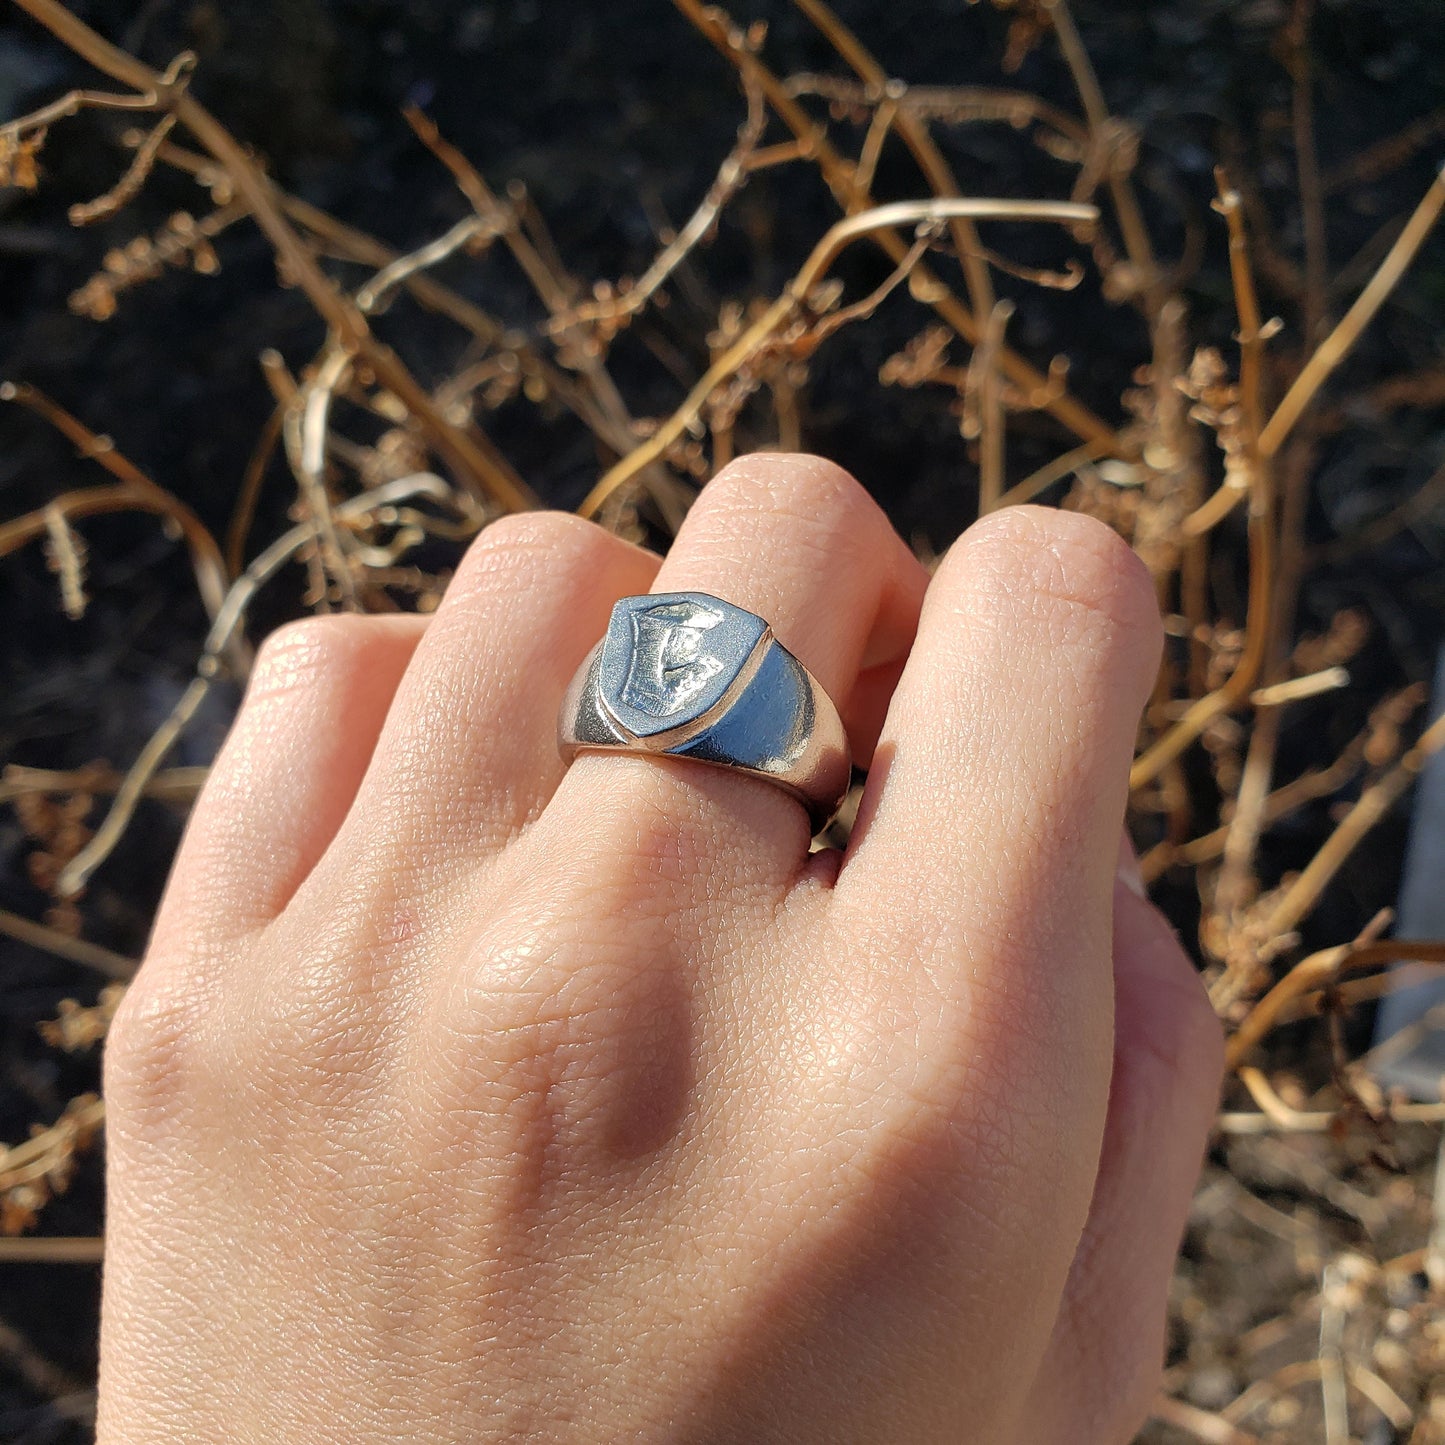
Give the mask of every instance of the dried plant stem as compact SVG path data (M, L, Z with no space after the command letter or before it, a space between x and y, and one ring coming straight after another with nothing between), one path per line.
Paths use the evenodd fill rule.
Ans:
M472 302L420 271L406 275L403 284L420 305L455 322L484 346L515 357L522 375L539 378L549 394L554 396L620 457L636 443L629 418L623 419L599 407L589 393L519 336ZM293 220L346 260L382 269L396 264L403 256L364 233L348 226L313 205L286 193L280 193L280 203Z
M309 248L299 238L279 205L272 185L244 149L216 119L190 95L176 88L163 92L164 78L83 23L57 0L13 0L20 7L77 54L108 76L133 88L150 103L136 108L167 108L225 170L238 195L274 247L283 273L301 288L333 333L374 371L379 381L395 394L440 456L456 471L460 483L511 511L536 506L535 498L494 467L466 433L449 424L397 355L372 334L362 313L321 270Z
M51 1409L64 1417L83 1423L93 1423L95 1395L93 1391L87 1391L81 1381L40 1354L7 1320L0 1318L0 1355L6 1366L22 1379L35 1392L49 1399Z
M1445 463L1442 463L1417 489L1383 515L1320 549L1310 561L1336 563L1378 546L1433 514L1445 498Z
M247 463L226 535L225 558L230 576L239 575L245 568L245 549L266 474L281 438L286 411L285 405L277 405L271 412Z
M70 1153L102 1127L105 1115L105 1102L93 1095L83 1095L72 1100L56 1123L48 1128L39 1130L24 1142L0 1149L0 1192L42 1178L54 1169L57 1158Z
M1269 420L1260 437L1261 454L1267 457L1276 455L1323 383L1355 345L1361 333L1396 286L1445 209L1445 170L1441 171L1425 194L1386 257L1344 317L1321 345L1317 348Z
M1137 759L1130 772L1130 790L1140 789L1154 780L1194 742L1209 724L1247 699L1262 668L1268 644L1270 608L1275 567L1275 545L1271 521L1262 502L1251 506L1249 541L1250 557L1248 612L1245 647L1233 673L1222 686L1192 704L1174 726Z
M207 637L194 678L130 768L102 824L84 848L60 871L54 888L58 897L75 897L117 844L155 773L178 740L221 671L220 657L241 628L248 608L257 591L315 539L315 527L309 521L291 529L260 553L231 587ZM352 523L377 510L424 493L445 500L449 490L438 477L422 474L388 483L336 505L334 512L338 520Z
M769 116L764 96L749 76L744 79L747 111L733 146L718 169L714 181L690 217L663 246L646 270L624 290L602 302L584 303L572 309L571 316L584 322L607 317L614 325L641 312L712 229L725 206L736 196L751 174L773 165L802 159L799 150L762 152L758 148ZM553 330L563 330L569 318L554 315Z
M515 215L499 201L479 171L460 150L445 139L432 120L416 107L408 107L403 114L418 137L448 170L480 221L504 242L549 314L556 317L569 311L576 298L577 287L571 278L559 273L517 223ZM598 356L584 351L577 359L591 384L606 388L612 387Z
M121 178L109 191L91 202L72 206L67 214L71 224L78 227L114 216L137 196L154 167L160 149L176 125L176 116L171 113L163 116L136 149L131 163Z
M1255 1135L1275 1133L1325 1133L1336 1127L1340 1119L1339 1111L1296 1111L1285 1106L1281 1112L1225 1111L1218 1116L1215 1127L1223 1135ZM1382 1111L1383 1118L1396 1125L1445 1123L1445 1104L1424 1103L1391 1105Z
M1271 463L1260 452L1260 439L1264 426L1263 367L1264 329L1251 262L1241 197L1221 167L1216 170L1217 199L1216 208L1225 218L1228 227L1230 268L1239 325L1238 339L1241 355L1239 388L1245 465L1236 478L1227 482L1195 512L1185 518L1182 525L1185 536L1201 537L1220 521L1245 497L1255 477Z
M1291 121L1295 146L1297 180L1303 224L1305 257L1304 280L1304 314L1306 339L1311 346L1318 341L1325 319L1329 261L1324 199L1315 137L1312 57L1310 47L1310 31L1316 0L1294 0L1292 13L1287 26L1287 65L1292 77Z
M1258 454L1262 465L1276 456L1325 381L1352 349L1361 334L1399 282L1445 208L1445 170L1441 171L1417 206L1397 240L1345 316L1312 355L1258 435ZM1194 513L1184 520L1186 533L1200 535L1219 524L1243 500L1246 488L1222 486Z
M1380 179L1396 169L1426 145L1445 134L1445 108L1439 108L1413 121L1395 134L1367 147L1323 177L1323 191L1327 197L1352 185L1367 184Z
M139 965L136 961L98 945L79 939L4 909L0 909L0 933L31 947L92 969L108 977L122 981L130 980Z
M1042 7L1051 17L1061 50L1075 84L1089 127L1091 144L1105 152L1104 173L1129 258L1139 275L1147 314L1156 321L1170 295L1156 261L1151 240L1131 184L1113 156L1114 135L1120 124L1113 118L1086 49L1077 29L1068 0L1042 0Z
M996 507L1027 504L1050 487L1082 468L1108 454L1108 450L1098 443L1085 443L1041 467L1008 490L998 499Z
M406 276L404 286L420 305L455 322L484 346L515 356L524 375L537 376L551 393L578 417L620 456L635 444L635 437L629 429L619 429L568 376L482 308L422 272ZM302 199L277 188L275 198L287 216L338 258L382 270L402 259L400 253ZM159 160L197 178L203 184L211 184L225 173L212 159L169 143L161 148Z
M1439 976L1442 966L1412 959L1409 963L1397 965L1387 973L1331 985L1327 991L1305 995L1281 1017L1281 1023L1318 1014L1326 1000L1334 1007L1344 1010L1365 1002L1372 1002L1395 990L1430 981ZM1386 1045L1415 1026L1408 1026L1362 1056L1358 1062L1367 1068L1379 1056ZM1437 1022L1445 1023L1445 1011Z
M1264 1445L1259 1437L1240 1429L1219 1415L1170 1396L1161 1396L1154 1402L1152 1418L1189 1434L1206 1445Z
M1338 1124L1339 1110L1300 1111L1287 1104L1260 1069L1245 1065L1238 1068L1237 1074L1258 1107L1259 1112L1233 1112L1222 1115L1217 1125L1221 1132L1239 1134L1324 1132ZM1403 1104L1386 1105L1381 1111L1381 1118L1396 1124L1431 1124L1445 1122L1445 1103Z
M977 219L1005 217L1018 220L1046 220L1085 225L1098 216L1093 207L1061 202L1018 202L975 199L893 203L848 217L831 227L779 298L712 365L679 407L649 439L602 476L578 509L581 515L594 518L609 499L644 467L661 458L699 414L716 389L737 373L789 320L797 315L842 250L859 238L881 233L897 235L897 227L943 222L956 213ZM905 247L898 260L905 262L912 247Z
M1364 742L1358 739L1327 768L1307 773L1270 793L1265 801L1262 820L1264 826L1290 815L1309 802L1335 793L1360 769ZM1229 830L1226 825L1184 843L1164 846L1165 850L1152 870L1145 869L1146 880L1150 881L1167 867L1177 865L1195 867L1219 857L1223 851Z
M391 261L357 292L355 299L359 308L368 315L378 314L389 304L393 293L414 275L442 262L463 248L498 234L498 219L474 215L464 218L435 240Z
M1360 842L1412 786L1431 755L1445 746L1445 714L1425 730L1416 745L1387 773L1363 793L1291 885L1282 894L1262 924L1266 936L1273 937L1289 933L1313 908L1327 885Z
M322 357L306 384L299 389L286 411L282 429L286 448L317 541L317 555L336 588L343 605L352 612L360 609L355 575L337 526L326 478L327 439L330 410L335 391L351 374L353 359L342 347L334 346ZM317 603L325 610L329 603L324 590Z
M1398 961L1445 962L1445 942L1399 940L1393 939L1357 945L1345 944L1314 953L1299 962L1256 1003L1227 1042L1226 1051L1227 1067L1235 1070L1246 1060L1253 1049L1281 1019L1286 1009L1303 995L1328 986L1348 972L1377 967Z
M961 194L954 173L931 137L926 123L914 113L900 108L891 94L886 101L894 128L911 153L936 197L956 198ZM889 85L889 76L871 53L823 0L794 0L795 5L803 12L870 89L883 93ZM979 336L986 336L988 323L995 306L994 288L977 230L967 218L955 217L949 225L963 272ZM870 188L876 156L871 166L860 163L855 182L865 195ZM879 128L879 146L884 132Z
M1325 1427L1325 1445L1349 1445L1348 1395L1343 1354L1343 1338L1345 1326L1345 1313L1340 1297L1342 1283L1336 1266L1333 1262L1325 1267L1320 1293L1322 1302L1318 1355Z
M1254 707L1274 707L1310 698L1348 686L1350 679L1349 671L1342 666L1335 666L1313 674L1294 678L1256 689L1249 700Z
M1020 130L1035 121L1049 128L1063 148L1082 158L1088 143L1088 127L1075 116L1040 97L1021 90L982 86L903 85L886 75L882 99L923 121L953 125L995 122ZM813 96L857 108L866 108L881 103L878 87L840 78L804 72L791 74L781 82L788 98Z
M30 768L11 764L0 775L0 804L9 804L22 797L40 794L97 794L114 793L122 781L122 775L103 765L92 765L78 770L62 771ZM188 801L198 793L209 770L203 767L177 767L157 774L146 795L173 801Z
M14 402L39 416L68 440L81 456L95 461L118 480L126 498L133 498L138 510L149 511L168 520L179 531L189 548L198 591L212 619L222 604L229 578L224 560L214 538L189 506L153 481L116 448L111 438L98 436L65 409L33 385L3 381L0 385L0 401ZM27 538L37 523L43 531L43 510L0 525L0 556L19 543L12 539ZM67 516L83 514L83 510L71 510L64 496L51 505ZM68 496L85 497L88 492L72 492ZM95 510L114 510L105 506Z
M1258 440L1263 334L1238 193L1226 185L1221 172L1219 206L1229 228L1231 272L1240 324L1242 399L1246 429L1244 485L1231 496L1249 498L1249 591L1245 648L1234 671L1222 686L1193 703L1182 718L1138 759L1131 770L1130 785L1133 790L1152 782L1188 748L1210 723L1247 699L1266 661L1271 640L1277 563L1272 472ZM1185 534L1190 535L1189 518L1184 523Z
M480 172L459 149L445 139L432 120L416 107L407 107L403 114L420 140L446 167L478 217L493 226L554 321L568 320L560 329L563 340L573 342L567 349L564 362L581 376L600 412L609 420L615 435L626 438L618 452L624 455L635 440L635 423L599 352L570 318L580 288L563 270L548 245L547 254L513 221L509 221L509 211L496 197ZM658 478L658 486L665 491L665 480Z
M1015 309L1012 301L1002 300L995 304L987 325L982 343L975 349L969 373L979 372L980 476L979 513L983 515L996 509L1003 495L1006 477L1005 468L1006 427L1003 382L996 364L1007 324Z
M103 1237L32 1237L0 1237L0 1264L23 1263L68 1264L94 1265L102 1262L104 1251Z
M725 58L760 87L776 113L818 167L842 209L851 214L872 207L872 197L857 191L854 168L829 142L826 135L789 94L787 86L748 49L720 9L697 0L674 0L674 4ZM999 363L1008 379L1026 393L1045 397L1044 407L1082 440L1102 442L1106 454L1128 455L1130 449L1123 437L1070 394L1049 386L1048 379L1018 354L1004 348ZM921 265L915 273L921 294L943 321L972 346L982 340L982 329L972 311L926 266ZM895 230L881 229L872 237L897 265L907 253L909 242Z
M75 89L54 101L16 120L0 125L0 136L18 138L23 135L45 130L58 121L70 118L85 110L112 110L136 112L153 112L158 106L153 94L127 95Z

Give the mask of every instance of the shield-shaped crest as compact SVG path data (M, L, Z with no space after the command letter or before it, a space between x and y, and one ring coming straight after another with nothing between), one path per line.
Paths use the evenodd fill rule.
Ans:
M686 725L715 706L736 678L768 629L755 615L702 593L678 593L626 598L616 603L603 646L598 675L601 700L619 723L636 737L650 736Z

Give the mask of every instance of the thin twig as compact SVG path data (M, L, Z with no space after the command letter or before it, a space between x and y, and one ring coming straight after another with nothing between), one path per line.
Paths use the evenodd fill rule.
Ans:
M137 961L106 948L69 935L4 909L0 909L0 932L28 946L92 969L110 978L125 982L133 977L139 965Z
M75 897L119 841L150 781L183 732L220 673L220 656L242 625L249 605L258 590L314 539L314 526L309 522L289 530L256 557L230 589L206 640L195 677L132 765L103 822L86 846L59 872L54 890L60 898ZM423 474L390 482L337 505L335 517L348 522L357 521L376 510L425 493L444 500L448 490L438 477Z
M982 343L975 351L970 366L970 375L978 371L980 475L979 514L985 515L997 508L1004 492L1006 433L1003 382L996 363L1007 325L1015 309L1012 301L1002 300L995 304L987 325Z
M1258 1437L1240 1429L1218 1415L1170 1396L1160 1396L1155 1401L1152 1412L1153 1419L1190 1434L1206 1445L1263 1445Z
M1346 1320L1343 1297L1347 1282L1340 1276L1338 1266L1333 1262L1326 1266L1321 1284L1322 1302L1318 1353L1325 1431L1325 1445L1349 1445L1348 1397L1343 1355L1343 1338Z
M1265 663L1269 647L1277 565L1272 470L1257 438L1261 376L1262 328L1239 199L1220 172L1220 208L1229 228L1231 268L1240 328L1243 409L1247 436L1243 487L1230 495L1249 498L1249 589L1245 646L1235 670L1223 685L1195 702L1180 720L1138 759L1130 773L1131 790L1147 785L1176 760L1212 722L1248 697ZM1189 520L1185 518L1184 531L1189 535Z
M1351 350L1363 331L1396 286L1445 209L1445 170L1440 171L1377 271L1330 335L1317 348L1265 426L1260 439L1261 455L1268 457L1276 454L1327 378Z
M20 7L92 66L141 93L137 100L158 97L162 103L137 104L131 108L168 109L226 171L238 195L275 248L280 268L304 293L332 331L374 371L379 381L395 394L440 455L457 472L459 481L512 511L536 506L535 498L498 470L467 435L448 423L397 355L372 334L362 313L322 271L310 249L299 239L278 203L273 185L243 148L195 98L181 89L163 90L164 78L102 37L56 0L13 0Z
M1098 443L1086 443L1046 464L1012 487L997 500L996 508L1028 503L1056 483L1065 479L1090 463L1101 459L1106 453L1105 449Z
M806 301L841 252L856 239L882 233L897 235L897 227L945 221L955 213L978 219L1050 220L1068 224L1088 224L1098 215L1094 208L1070 203L968 199L893 203L863 212L836 223L822 238L782 295L716 360L681 405L648 440L604 474L577 510L585 517L595 516L611 497L646 465L658 460L698 414L714 391L740 369ZM908 258L908 247L897 257L900 262Z
M1052 20L1062 54L1074 80L1089 126L1091 145L1103 153L1104 174L1129 258L1138 275L1147 314L1155 321L1168 298L1168 289L1155 259L1152 242L1126 171L1120 166L1116 153L1121 123L1112 116L1087 51L1079 35L1068 0L1041 0L1042 7Z
M93 1265L102 1262L105 1242L102 1237L25 1236L21 1237L0 1237L0 1264L28 1263Z
M9 804L19 798L40 794L113 794L123 780L123 775L103 765L93 765L80 769L63 771L31 768L11 763L0 774L0 804ZM204 767L176 767L158 774L148 789L147 796L172 801L188 801L198 793L209 771Z
M857 194L854 169L829 142L825 133L792 98L784 82L762 63L719 7L705 4L702 0L674 0L674 4L732 65L751 75L767 97L770 105L817 166L844 212L855 212L870 207L872 198ZM1018 354L1005 347L999 363L1011 382L1025 393L1045 396L1045 408L1082 440L1100 442L1106 454L1129 455L1130 443L1065 390L1050 389L1046 378ZM915 272L921 294L946 324L971 345L978 345L983 333L972 311L925 265ZM896 264L903 259L910 243L897 230L884 228L872 233L872 238Z
M1340 1120L1340 1113L1334 1110L1298 1111L1285 1106L1279 1111L1224 1111L1216 1118L1215 1127L1222 1135L1253 1136L1278 1133L1326 1133L1337 1127ZM1383 1112L1382 1118L1395 1125L1426 1125L1445 1124L1445 1103L1407 1103L1388 1106Z
M898 133L936 196L955 199L961 194L955 175L930 135L926 124L916 113L899 108L893 95L888 94L885 101ZM995 308L995 293L976 228L967 217L957 216L949 222L981 342ZM875 58L823 0L793 0L858 75L866 87L887 92L890 78ZM873 168L861 159L854 179L862 198L870 191ZM860 199L860 206L868 205L867 199ZM879 128L879 146L884 132Z
M1445 961L1445 942L1400 940L1392 939L1358 946L1347 944L1319 951L1302 960L1261 999L1257 1002L1227 1042L1226 1057L1229 1068L1237 1068L1277 1023L1286 1008L1304 994L1325 987L1348 972L1405 960Z
M95 433L67 410L34 385L0 381L0 401L12 402L40 417L69 441L82 457L95 461L115 478L142 509L166 517L183 536L190 552L198 591L210 617L214 618L224 596L228 580L225 564L214 538L190 507L159 485L117 449L112 439ZM18 518L5 525L5 538L0 543L0 555L33 525L28 518ZM39 531L44 529L44 510L29 515L37 520ZM58 499L64 509L65 498Z
M341 346L331 346L286 409L282 432L290 462L317 541L317 554L336 587L343 605L350 611L359 611L360 605L354 570L338 529L326 478L327 437L331 404L336 390L343 385L352 371L353 359ZM316 601L324 610L328 602L324 589Z
M1314 122L1313 67L1309 36L1316 0L1294 0L1292 13L1286 29L1286 63L1292 78L1291 122L1295 146L1297 179L1304 236L1304 313L1306 341L1313 346L1318 340L1324 324L1329 265L1327 228Z
M1414 784L1429 757L1445 746L1445 713L1426 729L1419 740L1391 770L1364 791L1293 883L1282 893L1261 925L1265 936L1274 937L1289 933L1313 908L1329 882L1367 834Z

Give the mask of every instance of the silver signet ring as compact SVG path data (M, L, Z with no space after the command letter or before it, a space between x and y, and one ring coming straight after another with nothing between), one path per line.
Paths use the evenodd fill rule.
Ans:
M817 681L777 639L764 619L709 594L690 592L627 597L616 602L605 636L583 662L565 696L559 719L559 750L568 763L582 751L619 752L677 757L752 774L785 790L804 802L816 833L832 818L847 791L851 773L850 748L838 710Z

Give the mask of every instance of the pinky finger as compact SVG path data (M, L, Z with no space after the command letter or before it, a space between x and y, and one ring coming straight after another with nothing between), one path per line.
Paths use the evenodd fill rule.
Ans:
M1093 1200L1040 1377L1033 1422L1020 1437L1042 1445L1124 1445L1142 1426L1159 1387L1164 1355L1168 1287L1218 1097L1223 1058L1222 1033L1195 970L1163 917L1123 882L1116 885L1114 934L1115 1062L1103 1148Z

